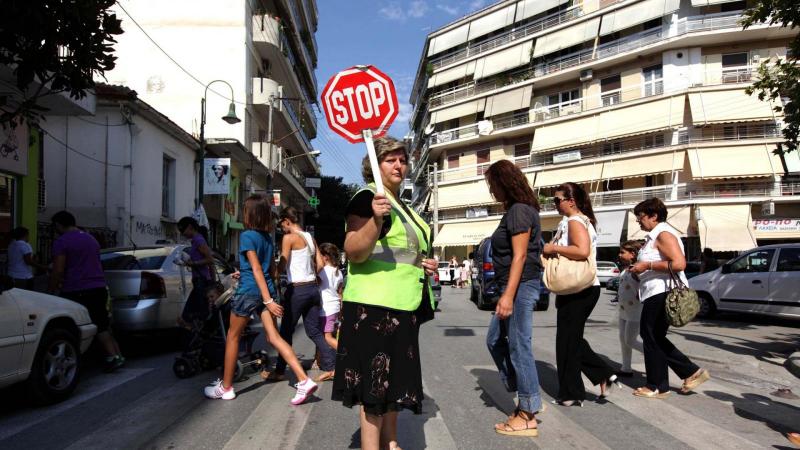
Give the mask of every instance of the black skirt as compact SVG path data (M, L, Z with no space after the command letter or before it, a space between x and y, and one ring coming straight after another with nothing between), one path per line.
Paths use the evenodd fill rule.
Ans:
M419 355L419 327L423 320L416 312L400 311L345 301L342 310L343 317L340 332L332 396L333 400L342 402L344 406L363 405L367 414L380 416L388 412L410 409L416 414L420 414L423 397L421 366Z

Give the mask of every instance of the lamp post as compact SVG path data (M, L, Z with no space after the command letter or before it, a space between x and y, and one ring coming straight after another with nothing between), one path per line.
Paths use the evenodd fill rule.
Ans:
M200 135L200 146L198 154L199 163L198 192L197 208L203 203L204 189L204 168L205 146L206 103L206 100L209 87L216 82L220 82L225 84L231 89L231 101L228 113L220 119L232 125L242 121L236 116L234 100L234 91L231 85L227 82L223 80L213 80L205 86L204 96L201 100L201 112Z
M283 164L287 161L297 158L302 157L304 157L308 155L313 156L315 157L320 155L322 153L318 150L312 150L311 152L303 153L286 158L280 158L278 165L279 172L282 168Z

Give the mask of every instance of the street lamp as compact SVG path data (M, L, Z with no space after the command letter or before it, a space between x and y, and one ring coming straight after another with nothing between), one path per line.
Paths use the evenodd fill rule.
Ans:
M308 156L306 155L315 157L320 155L322 153L318 150L313 150L310 152L306 153L302 153L298 155L291 156L287 158L281 158L281 160L279 164L279 169L281 168L283 164L290 160L301 157Z
M221 117L222 120L231 125L242 122L236 115L235 108L234 91L231 85L227 82L223 80L213 80L205 86L204 96L201 100L201 112L200 135L199 162L200 166L199 170L198 191L198 207L202 204L204 193L204 171L205 141L206 107L207 92L210 86L217 82L225 83L231 90L231 101L227 115Z

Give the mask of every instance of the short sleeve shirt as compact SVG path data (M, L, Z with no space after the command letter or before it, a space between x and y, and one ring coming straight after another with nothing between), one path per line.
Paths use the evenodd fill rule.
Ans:
M321 282L319 287L322 300L322 310L320 313L321 316L328 316L339 313L340 308L340 298L338 290L343 281L343 277L340 271L335 267L326 265L320 273L320 278Z
M372 208L372 201L374 197L374 193L368 190L362 190L352 198L346 209L346 215L353 215L364 218L372 218L374 214ZM380 239L387 235L391 227L391 221L387 220L384 220L379 238Z
M540 260L541 248L540 238L541 234L539 213L532 206L521 203L515 203L508 210L501 220L491 238L492 248L492 261L494 266L496 278L501 285L507 284L510 273L510 268L513 256L512 247L512 237L517 234L531 232L531 236L528 245L521 281L529 281L539 276L541 272L541 264Z
M237 290L237 293L260 295L260 291L255 280L253 269L246 255L248 251L254 251L261 264L261 270L266 281L271 298L276 298L277 295L274 283L269 274L269 267L273 257L274 247L270 234L263 231L247 230L240 234L239 248L240 258L240 278Z
M192 261L198 261L204 259L204 257L200 250L201 246L207 245L205 238L198 233L191 238L191 246L188 252ZM207 280L211 280L210 268L206 265L202 266L198 266L192 267L193 276L197 277L201 277Z
M29 243L23 240L12 240L8 247L8 276L17 279L29 279L33 278L33 271L31 266L26 263L24 257L32 254L32 248Z
M97 241L89 234L79 230L72 230L61 235L53 244L53 257L65 256L65 267L63 283L61 289L62 293L66 293L106 287L106 283L99 255L100 247Z

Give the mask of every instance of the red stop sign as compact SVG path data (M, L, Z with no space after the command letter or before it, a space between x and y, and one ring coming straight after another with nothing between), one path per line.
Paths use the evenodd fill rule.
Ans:
M356 66L337 73L329 80L322 92L322 104L326 119L330 128L351 143L363 142L362 130L373 130L373 136L377 138L384 135L398 114L398 102L394 86L391 79L373 66Z

